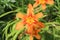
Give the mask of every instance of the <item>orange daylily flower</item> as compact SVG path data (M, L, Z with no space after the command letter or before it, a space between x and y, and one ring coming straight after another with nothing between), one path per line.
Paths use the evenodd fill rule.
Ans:
M33 37L37 37L35 38L40 39L40 37L38 33L39 31L40 33L40 28L43 28L44 26L44 24L43 23L38 21L38 18L42 18L43 16L42 12L40 13L35 14L33 13L34 9L33 11L33 7L30 3L28 6L27 15L25 15L21 13L20 12L16 14L16 18L21 18L23 20L21 21L16 24L16 28L14 29L19 30L22 28L26 25L27 27L26 26L27 30L26 28L26 33L30 35L30 40L33 40Z
M46 9L46 4L54 5L52 4L54 4L54 1L52 0L34 0L36 1L34 5L32 6L35 7L36 7L41 4L43 10Z

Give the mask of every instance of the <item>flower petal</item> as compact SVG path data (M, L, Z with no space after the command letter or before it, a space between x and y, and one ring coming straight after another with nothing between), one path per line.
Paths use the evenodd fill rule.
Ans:
M41 6L43 11L44 10L46 9L46 4L42 4Z
M37 33L41 31L42 30L38 29L36 31Z
M41 4L45 4L45 0L39 0L40 5Z
M38 22L38 25L41 27L39 28L44 28L44 24L42 22Z
M27 15L34 15L33 11L33 7L30 3L28 6L27 13Z
M16 28L14 29L18 30L22 29L24 26L23 22L21 21L16 24Z
M47 0L47 2L45 3L52 5L54 4L54 1L52 0Z
M39 18L41 18L43 17L43 13L41 12L39 13L37 13L36 16L37 20Z
M34 35L34 37L37 37L35 38L40 39L42 37L38 34Z
M20 12L19 12L16 14L16 18L23 18L25 16Z
M34 0L37 1L33 4L33 8L37 7L39 4L39 0Z
M29 34L33 34L33 27L31 26L27 26L27 33Z
M30 36L30 40L33 40L33 36L31 34Z

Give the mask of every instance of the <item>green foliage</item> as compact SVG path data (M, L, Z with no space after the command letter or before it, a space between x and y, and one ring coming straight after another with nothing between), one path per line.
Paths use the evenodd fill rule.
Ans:
M22 13L26 13L26 10L27 10L27 6L30 3L32 4L34 3L34 0L0 0L0 40L17 40L18 39L18 35L22 34L22 36L20 37L20 40L29 40L29 35L25 34L25 33L23 33L25 31L25 28L21 29L21 30L19 30L19 31L15 30L16 23L19 22L20 19L17 19L15 20L15 16L17 12L22 12ZM45 25L45 28L43 28L41 29L41 32L38 33L42 36L41 40L60 40L60 0L54 0L55 1L55 4L53 6L47 6L47 9L45 11L43 11L40 9L37 11L37 9L34 10L35 13L37 13L37 12L43 12L44 13L44 17L38 20L44 22ZM36 40L35 38L34 40ZM40 8L40 7L39 7Z

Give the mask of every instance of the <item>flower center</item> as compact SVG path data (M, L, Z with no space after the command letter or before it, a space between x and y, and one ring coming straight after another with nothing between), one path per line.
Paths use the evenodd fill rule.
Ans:
M34 20L32 17L28 17L27 19L26 17L26 22L30 24L31 24L35 21Z

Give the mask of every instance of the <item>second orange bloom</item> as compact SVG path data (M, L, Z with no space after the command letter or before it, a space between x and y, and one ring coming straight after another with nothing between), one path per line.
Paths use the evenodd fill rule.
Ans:
M35 2L33 6L34 7L36 7L41 4L41 6L43 10L46 9L46 4L48 4L53 5L54 3L54 1L52 0L35 0Z

